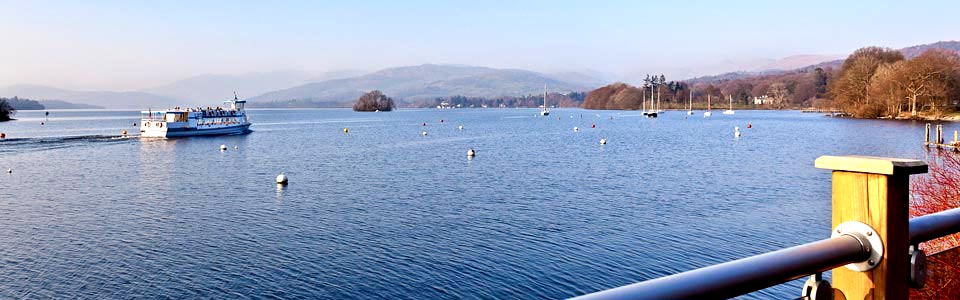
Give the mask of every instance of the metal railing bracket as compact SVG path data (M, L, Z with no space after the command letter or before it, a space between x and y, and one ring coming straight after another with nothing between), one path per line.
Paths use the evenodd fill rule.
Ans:
M844 235L849 235L857 238L865 249L870 255L867 260L859 262L847 264L845 267L851 270L862 272L869 271L878 265L883 256L884 251L882 241L878 233L870 226L864 223L853 221L850 221L839 224L832 232L831 238L835 238Z

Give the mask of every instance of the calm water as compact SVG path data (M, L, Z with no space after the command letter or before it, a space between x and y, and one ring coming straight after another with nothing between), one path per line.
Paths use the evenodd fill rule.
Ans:
M241 136L155 140L116 137L123 128L135 133L136 111L52 111L47 121L41 112L19 112L17 121L0 124L8 139L0 141L0 168L14 171L0 176L0 298L174 298L485 299L549 299L569 297L826 238L830 230L830 173L813 167L816 156L852 154L922 158L922 123L835 119L796 112L738 111L735 116L689 117L681 112L667 112L657 119L642 119L637 112L560 110L544 120L533 110L406 110L388 113L357 113L346 110L251 110L254 132ZM754 298L797 298L800 281L761 291ZM279 189L272 181L281 170L290 176L290 186ZM734 140L733 126L740 126L744 137ZM467 148L477 149L476 159L466 159ZM218 152L219 144L229 145L230 151Z

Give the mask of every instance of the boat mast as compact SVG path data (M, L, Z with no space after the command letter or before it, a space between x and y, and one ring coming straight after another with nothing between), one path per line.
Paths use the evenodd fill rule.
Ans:
M546 111L547 109L547 86L545 83L544 88L544 98L543 107L543 111Z
M655 112L656 111L654 108L654 87L655 83L652 82L650 87L651 91L651 111Z
M711 96L712 95L708 94L708 104L707 111L710 111L711 109Z
M660 111L660 100L661 96L660 94L659 83L657 86L657 97L656 108L656 112L659 113Z
M692 88L689 92L688 109L690 111L692 111Z

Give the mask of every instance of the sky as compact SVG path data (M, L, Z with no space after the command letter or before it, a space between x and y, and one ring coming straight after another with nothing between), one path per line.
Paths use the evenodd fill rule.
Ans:
M960 40L960 1L632 1L172 1L34 1L0 0L0 85L37 84L83 90L138 90L201 74L235 74L289 70L320 72L340 70L370 70L427 63L476 65L500 68L518 68L544 72L593 71L629 79L648 73L665 73L671 76L705 75L767 59L777 59L798 54L846 55L860 47L875 45L898 48L944 40Z

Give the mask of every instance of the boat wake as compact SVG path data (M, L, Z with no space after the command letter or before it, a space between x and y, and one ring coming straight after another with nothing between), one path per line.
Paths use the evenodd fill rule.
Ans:
M23 138L12 138L0 139L0 153L14 153L44 150L48 150L90 145L109 143L123 143L139 139L139 136L97 135L84 135L80 136L65 136L45 137Z

